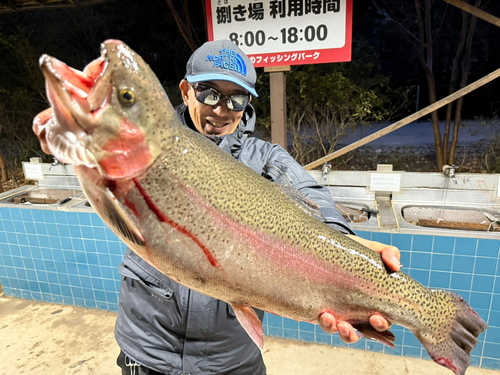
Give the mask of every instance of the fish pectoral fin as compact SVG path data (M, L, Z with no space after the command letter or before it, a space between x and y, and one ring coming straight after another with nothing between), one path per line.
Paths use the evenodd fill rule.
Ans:
M140 246L144 246L146 241L140 230L134 217L128 215L125 209L116 197L109 189L105 189L102 193L102 201L106 209L105 211L111 223L111 226L121 233L121 235L130 241Z
M263 348L263 328L262 323L258 317L256 313L252 307L239 304L230 304L239 322L257 346L262 350Z
M358 324L352 324L352 326L357 332L359 334L364 337L386 345L393 349L396 347L393 343L395 340L395 336L392 332L388 331L379 332L373 328L370 323L360 323Z

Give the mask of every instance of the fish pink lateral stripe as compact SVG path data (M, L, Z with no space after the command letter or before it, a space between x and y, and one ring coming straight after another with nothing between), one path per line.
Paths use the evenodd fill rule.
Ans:
M256 249L260 253L270 258L273 263L279 268L298 274L305 278L315 282L326 283L333 283L347 288L351 288L356 285L364 290L364 284L358 279L345 271L337 265L318 258L311 254L304 253L303 250L292 245L286 244L281 240L273 238L266 233L258 232L252 228L238 223L227 215L221 212L206 202L194 191L185 185L179 184L180 188L183 189L198 206L202 207L214 218L214 222L224 227L239 240L245 242L252 248Z
M171 227L185 235L191 239L200 247L213 267L220 268L220 264L214 256L198 238L187 229L171 219L165 214L157 207L136 178L133 178L134 182L139 191L144 198L149 207L154 213L161 222L164 222L171 226Z

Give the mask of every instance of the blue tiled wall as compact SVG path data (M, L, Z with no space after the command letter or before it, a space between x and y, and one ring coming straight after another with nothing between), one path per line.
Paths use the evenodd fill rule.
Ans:
M24 298L116 311L118 307L119 276L117 268L121 261L126 247L95 213L71 212L31 209L0 207L0 281L6 295Z
M471 366L500 370L500 267L499 263L500 239L481 239L424 235L357 231L357 235L364 238L396 246L400 249L403 271L424 285L430 288L451 290L460 294L483 319L489 324L489 328L479 336L479 342L471 355ZM329 335L324 333L319 326L301 322L267 314L264 323L265 333L269 335L315 342L344 347L374 351L393 355L430 359L426 351L410 330L395 325L391 329L396 336L395 350L378 343L363 339L354 344L347 344L341 341L338 335Z
M125 251L125 246L94 213L68 212L18 208L0 207L0 281L6 295L29 299L33 299L117 311L119 279L117 268ZM460 294L490 326L479 338L479 342L471 356L472 366L500 370L500 268L499 261L500 239L481 239L373 232L357 232L358 236L396 246L401 250L401 260L404 271L427 287L452 290ZM430 359L425 350L410 331L396 325L391 329L396 335L395 350L362 338L357 344L345 344L335 335L325 334L318 326L267 314L264 321L265 334L269 335L379 352L395 355Z

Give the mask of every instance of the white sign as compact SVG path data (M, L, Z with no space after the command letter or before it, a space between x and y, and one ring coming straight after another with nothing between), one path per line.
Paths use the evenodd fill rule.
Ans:
M44 180L45 178L42 169L42 164L38 164L22 162L24 174L26 179L31 180Z
M372 173L370 176L370 191L380 191L395 192L400 191L401 174L389 173Z
M500 178L499 176L498 187L498 192L497 196L500 197Z
M255 67L350 61L351 57L352 23L352 0L206 0L208 35L210 40L228 39L241 48L249 57Z

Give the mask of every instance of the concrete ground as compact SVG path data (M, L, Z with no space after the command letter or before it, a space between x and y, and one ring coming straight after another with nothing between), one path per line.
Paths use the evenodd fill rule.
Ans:
M115 363L119 350L113 335L116 313L36 301L4 297L0 297L0 361L2 374L71 374L102 375L121 374ZM334 375L347 374L378 375L451 375L451 372L429 361L335 347L267 337L264 346L264 357L269 375L290 375L294 374L307 375L330 374ZM500 375L500 371L489 371L470 367L466 375Z

